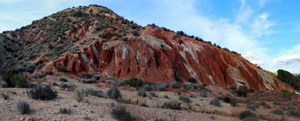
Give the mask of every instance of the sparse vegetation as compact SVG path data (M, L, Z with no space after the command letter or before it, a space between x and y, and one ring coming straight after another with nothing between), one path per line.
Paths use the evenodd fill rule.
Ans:
M222 98L223 102L230 103L231 102L231 98L226 96Z
M30 105L27 101L23 100L18 100L16 103L18 111L22 114L26 114L30 113Z

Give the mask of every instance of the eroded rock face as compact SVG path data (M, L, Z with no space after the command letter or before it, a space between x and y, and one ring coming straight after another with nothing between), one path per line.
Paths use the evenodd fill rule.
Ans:
M52 64L55 66L64 66L69 70L71 74L78 75L83 72L92 73L96 73L105 77L114 77L128 79L135 77L148 81L166 83L172 80L175 80L182 84L192 77L196 78L200 83L213 84L219 86L228 87L245 85L256 90L265 89L272 90L289 89L280 82L266 72L257 68L257 67L245 59L239 56L201 42L185 37L180 37L184 43L179 45L178 40L179 38L175 39L172 37L176 34L158 29L152 29L151 27L147 27L140 32L140 36L135 38L131 41L96 41L87 48L76 54L70 54L64 57L58 59Z

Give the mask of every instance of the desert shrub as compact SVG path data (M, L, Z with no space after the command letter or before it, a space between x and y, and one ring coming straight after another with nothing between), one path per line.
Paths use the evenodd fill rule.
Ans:
M188 81L192 83L196 83L197 81L194 77L190 77L189 79L188 77Z
M257 116L258 118L263 120L267 120L267 118L262 114L258 114Z
M296 109L289 109L286 113L286 115L300 118L300 110Z
M237 101L236 100L232 100L230 103L232 107L236 107L237 105Z
M46 71L45 74L48 75L53 75L54 73L50 70L48 71Z
M108 90L107 95L109 98L117 99L121 98L121 93L117 87L114 86L112 87Z
M92 88L88 90L88 94L93 96L100 97L104 97L104 91L100 90L95 90Z
M243 121L258 121L258 119L256 117L250 116L245 118L244 117Z
M271 111L272 114L279 115L283 115L285 113L281 110L279 109L275 109Z
M254 117L255 117L255 114L248 110L244 111L242 111L239 115L239 119L243 120L244 119L251 116Z
M293 105L294 106L298 106L296 105L300 104L300 102L298 101L293 101L291 102L290 102L286 105L288 106Z
M290 101L292 99L291 94L291 93L285 90L280 90L282 91L277 92L277 99L280 101Z
M192 101L189 99L190 98L184 95L180 95L179 97L179 101L180 99L181 101L186 103L190 103Z
M243 97L241 96L246 97L247 95L247 94L249 91L247 87L248 86L240 86L236 93L237 93L238 96Z
M284 110L285 112L286 108L285 107L281 105L279 108L280 110Z
M264 100L269 102L274 100L270 97L265 97Z
M42 73L36 72L32 74L31 77L35 79L37 79L42 78L46 76L47 75Z
M155 84L150 84L150 87L152 91L165 91L167 87L167 85L163 83L153 83Z
M59 72L63 72L68 73L70 71L64 66L57 66L56 68Z
M89 93L87 90L83 89L77 89L74 94L74 97L77 102L81 102L82 101L84 97L86 97Z
M193 88L195 87L190 84L183 84L182 88L186 90L190 90L195 89Z
M108 107L112 109L113 108L117 106L117 105L115 101L111 101L108 103Z
M182 39L179 39L178 42L180 45L184 43Z
M255 107L250 104L247 104L246 108L247 108L253 111L256 111Z
M214 97L210 102L210 105L215 105L213 106L221 107L221 103L219 102L219 98L218 97Z
M126 111L126 108L117 106L113 108L111 112L112 117L120 121L131 121L132 119L132 117L130 113Z
M81 82L86 83L95 83L96 81L96 79L95 78L92 78L88 79L81 79Z
M57 92L53 91L48 84L47 86L45 85L40 85L28 91L27 90L27 94L30 98L35 99L45 100L49 100L53 99L57 97Z
M181 108L181 103L177 101L171 101L169 102L165 102L162 106L162 108L171 109L176 110L180 110Z
M1 97L5 100L7 100L9 97L7 94L3 93L2 92Z
M80 77L85 79L89 79L93 77L95 75L93 74L89 74L84 72L80 74Z
M59 113L62 114L71 114L71 110L72 109L63 107L59 109Z
M260 101L259 105L260 103L260 106L266 106L268 104L264 101Z
M149 94L153 97L158 97L155 92L150 92Z
M189 94L190 99L191 98L195 98L195 95L193 94Z
M260 104L256 102L254 102L253 105L255 108L259 108Z
M167 99L168 99L170 98L166 95L162 96Z
M68 82L68 80L64 78L60 78L59 81L66 82Z
M23 100L18 100L16 103L18 111L22 114L26 114L30 113L30 105L27 101Z
M132 87L143 87L145 85L149 84L149 82L146 82L136 78L131 78L133 79L127 80L125 82L126 84Z
M173 80L171 82L170 80L169 86L172 88L176 88L176 89L180 88L180 85L177 81Z
M0 79L0 87L3 88L8 87L8 85L6 81L2 80L1 81L1 76Z
M277 106L281 106L281 103L279 102L273 102L273 104Z
M22 88L28 87L28 83L29 84L27 80L26 75L16 74L14 75L10 78L10 79L13 84L17 87L24 87Z
M138 96L145 97L147 96L144 90L139 90L138 92Z
M226 96L224 97L223 98L223 102L230 103L231 102L231 98Z
M202 97L207 97L207 95L206 90L201 90L200 95Z
M61 82L60 87L64 89L66 88L70 88L71 87L67 84L63 82Z
M249 96L248 95L245 99L245 103L251 103L252 102L252 98Z

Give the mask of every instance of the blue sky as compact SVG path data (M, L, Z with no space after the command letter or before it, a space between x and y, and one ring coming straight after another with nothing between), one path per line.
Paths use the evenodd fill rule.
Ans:
M300 8L300 0L208 0L1 0L0 3L0 31L11 30L30 24L33 20L37 20L56 12L64 9L81 5L97 4L108 7L118 14L143 26L153 23L176 31L181 30L190 35L194 35L222 46L238 52L242 54L242 56L268 70L275 71L282 68L295 73L300 73L300 18L299 14Z

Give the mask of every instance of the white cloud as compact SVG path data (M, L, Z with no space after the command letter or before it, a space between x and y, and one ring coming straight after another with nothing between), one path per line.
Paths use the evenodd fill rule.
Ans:
M265 62L261 60L250 60L252 61L249 61L253 63L261 66L265 64Z
M286 55L285 55L275 58L272 62L272 67L291 67L295 66L300 65L300 53L296 53L298 54Z
M274 25L274 23L268 20L269 15L267 13L263 13L261 14L255 18L255 20L251 27L252 27L252 31L253 33L258 35L259 36L267 34L271 34L272 32L273 31L269 30L270 27Z
M244 7L246 2L245 0L239 0L241 1L241 5L240 9L241 11Z
M255 56L251 53L253 52L247 51L244 55L245 58L250 59L257 59L259 58Z

